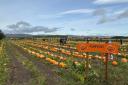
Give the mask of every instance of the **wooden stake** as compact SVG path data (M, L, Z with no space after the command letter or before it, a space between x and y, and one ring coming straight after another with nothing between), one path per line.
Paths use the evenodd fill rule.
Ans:
M105 62L105 79L107 82L108 78L108 58L109 54L107 52Z
M88 78L89 66L89 56L87 51L86 55L86 59L87 57L85 64L86 64L85 67L86 65L85 69L86 77L85 75L86 79Z
M83 79L87 79L88 78L89 66L89 53L87 51L85 61L85 78ZM87 39L87 43L89 43L88 37Z
M107 85L108 79L108 58L109 54L107 53L106 52L105 59L105 79ZM108 41L105 43L110 43Z

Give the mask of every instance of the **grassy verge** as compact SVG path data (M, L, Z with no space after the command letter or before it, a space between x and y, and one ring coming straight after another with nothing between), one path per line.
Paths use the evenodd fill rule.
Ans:
M29 85L45 85L45 78L41 73L31 61L29 61L26 57L22 57L24 56L16 50L14 50L15 52L15 56L20 63L22 63L23 66L30 71L31 71L32 75L32 79L30 81L29 79L29 83L28 81ZM9 47L11 47L10 45ZM13 48L12 47L12 49L13 49Z
M1 42L0 51L0 85L5 85L9 76L9 63L10 59L9 58L6 54L5 52L5 48L4 41L0 41Z

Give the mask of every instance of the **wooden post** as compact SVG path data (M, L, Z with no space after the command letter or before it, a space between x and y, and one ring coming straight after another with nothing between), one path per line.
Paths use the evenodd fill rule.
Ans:
M108 58L109 54L107 52L105 62L105 79L107 82L108 78Z
M105 81L107 85L108 79L108 59L109 55L110 54L106 53L105 58ZM110 43L108 41L105 43Z
M88 78L89 66L89 53L87 51L85 61L84 63L85 67L85 78L83 79L87 79ZM88 37L87 39L87 43L89 43Z
M89 78L88 77L89 67L89 59L88 52L86 53L85 66L85 79Z

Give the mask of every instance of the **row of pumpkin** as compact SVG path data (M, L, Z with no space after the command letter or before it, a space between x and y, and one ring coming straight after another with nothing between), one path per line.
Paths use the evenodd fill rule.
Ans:
M43 45L48 46L46 45L51 46L57 48L55 47L60 48L62 48L72 50L76 50L77 52L76 48L77 47L75 47L70 44L62 45L57 44L59 43L52 43L39 41L35 42L37 41L28 40L30 41L26 41L26 42L40 45ZM127 55L128 57L128 54L126 52L122 52L122 51L118 53L118 55L126 57ZM121 45L120 51L121 50L124 49L124 47L123 49ZM128 47L125 47L125 51L127 48ZM57 50L56 49L56 51L57 51Z
M87 55L85 54L84 55L80 55L78 52L74 52L71 54L71 52L69 53L69 50L67 54L65 49L61 49L61 51L59 51L59 55L60 53L65 54L69 56L73 56L73 57L76 57L77 56L77 58L87 58ZM51 47L48 46L48 45L37 45L37 44L32 44L32 43L29 43L29 45L31 45L31 46L36 46L36 47L39 47L45 49L45 50L49 50L55 52L55 51L53 51L53 48L51 49ZM95 55L94 57L93 55L88 55L89 56L89 59L99 59L102 60L103 62L106 62L106 60L104 56ZM111 60L112 61L112 65L118 65L118 62L116 60L113 60L113 59ZM121 62L126 63L128 62L128 60L126 58L123 58L121 59ZM49 54L50 56L58 57L58 55L55 55L49 52L46 52L46 54ZM58 58L63 59L62 55L61 57ZM55 48L55 49L60 49L60 48ZM64 60L66 60L66 58L64 58ZM25 43L27 45L27 43ZM80 56L78 57L78 56ZM22 43L23 44L23 43ZM58 52L58 51L57 51ZM64 51L65 51L65 52Z
M52 64L56 65L60 67L65 68L66 66L67 65L63 62L59 62L48 57L43 55L44 54L41 54L37 52L36 52L24 47L22 47L22 48L30 54L36 56L38 58L44 59L45 60L51 63ZM21 47L22 46L18 45L19 46Z
M97 55L93 56L94 55L89 55L89 59L95 59L93 58L103 60L103 62L107 62L105 61L105 57ZM81 55L77 52L73 52L72 54L74 57L83 58L87 58L86 54L82 55ZM65 49L62 49L60 52L64 54L66 54L70 56L71 56L71 53L70 51L66 51ZM53 48L51 49L48 48L50 47L46 46L43 45L39 47L43 48L44 46L44 49L48 49L52 51L53 51ZM121 61L121 62L125 63L128 62L128 60L126 58L122 58ZM118 63L118 62L112 59L113 61L112 60L112 65L117 65ZM38 47L35 43L34 46L37 46ZM55 48L58 49L60 48Z

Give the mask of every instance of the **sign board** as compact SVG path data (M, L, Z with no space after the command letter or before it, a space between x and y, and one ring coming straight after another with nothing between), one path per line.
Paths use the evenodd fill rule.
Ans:
M96 43L80 43L78 44L77 45L77 50L80 52L97 52L108 53L117 54L118 53L119 45L111 43L106 43L102 44Z

